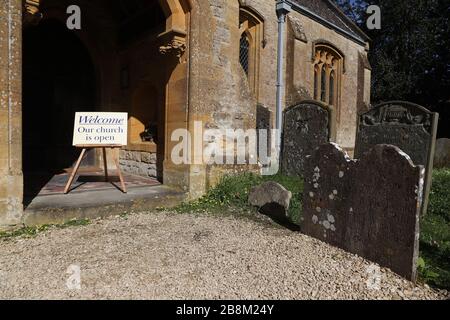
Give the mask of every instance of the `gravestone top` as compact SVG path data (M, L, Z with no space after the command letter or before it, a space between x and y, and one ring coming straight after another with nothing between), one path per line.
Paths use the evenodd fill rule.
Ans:
M421 126L430 134L432 134L432 121L433 113L422 106L407 102L399 101L395 101L389 102L377 106L363 114L361 116L360 126L372 126L381 124L394 125L412 125Z
M408 102L400 101L390 101L377 106L367 112L360 115L355 150L355 158L361 158L367 152L376 145L381 144L388 144L396 146L409 155L415 165L424 165L426 169L426 176L424 200L422 213L426 212L428 197L431 185L431 178L432 174L434 153L438 121L438 114L434 113L419 105Z
M397 147L390 145L376 145L359 160L352 160L336 144L326 144L319 147L311 157L307 159L303 200L303 218L301 226L302 232L378 263L411 280L416 281L419 237L419 220L424 171L423 166L415 166L409 157Z
M288 108L284 111L284 119L282 149L282 171L285 175L292 176L303 176L305 159L311 155L317 147L330 141L330 134L332 131L332 120L333 110L320 102L307 100Z

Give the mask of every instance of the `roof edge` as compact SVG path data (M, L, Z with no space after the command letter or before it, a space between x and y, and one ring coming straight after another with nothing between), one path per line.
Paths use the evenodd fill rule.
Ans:
M305 7L299 4L293 0L283 0L290 5L293 10L298 12L334 30L338 33L355 42L365 47L371 39L360 29L356 25L353 21L349 18L335 5L331 3L333 7L337 12L340 16L344 16L347 21L348 19L351 23L351 26L355 28L359 36L357 36L329 21ZM330 4L330 0L326 1Z
M331 0L327 0L337 11L339 15L345 19L360 35L361 36L363 37L365 41L371 41L371 38L354 22L351 18L347 16L337 4Z

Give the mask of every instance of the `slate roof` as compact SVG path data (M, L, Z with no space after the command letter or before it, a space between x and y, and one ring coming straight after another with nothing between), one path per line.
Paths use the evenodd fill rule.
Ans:
M365 42L369 40L369 37L360 29L356 25L352 20L345 15L335 3L330 0L287 0L295 5L296 4L305 9L312 12L336 27L344 31L350 35L358 39L362 42Z

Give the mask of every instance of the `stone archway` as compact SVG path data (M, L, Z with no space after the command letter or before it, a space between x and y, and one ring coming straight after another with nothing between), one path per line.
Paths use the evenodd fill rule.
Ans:
M161 120L163 129L157 129L158 135L164 139L157 147L136 143L136 133L126 150L137 152L157 152L160 165L158 176L164 180L164 184L184 188L188 180L183 172L180 178L180 171L186 171L186 168L175 167L171 165L170 155L171 145L170 137L172 131L181 128L188 128L187 122L188 98L188 37L190 5L190 0L146 0L152 3L157 2L165 15L165 30L158 35L158 50L162 57L161 62L166 68L165 75L159 72L158 76L164 79L164 86L158 90L158 95L163 97L162 102L164 106L162 110L164 114ZM41 17L40 8L48 1L42 0L24 0L25 9L24 24L30 24L38 22ZM120 1L102 2L106 9L115 5ZM140 126L135 126L135 119L131 119L133 129ZM132 105L129 110L119 110L135 112ZM144 75L143 81L148 81L148 76ZM103 92L103 97L110 94ZM149 81L156 83L154 79ZM137 165L133 163L134 168Z
M191 9L190 0L158 0L158 1L166 16L166 30L161 36L162 41L161 48L161 53L174 52L179 57L185 52L188 32L188 27L187 16ZM39 11L39 7L42 0L24 0L23 3L24 8L23 21L23 26L33 23L37 23L42 17L42 13Z
M43 0L9 0L0 3L0 28L3 32L0 38L0 184L0 229L21 223L23 215L22 133L22 63L22 27L38 23L42 17L39 8ZM170 133L177 128L189 128L188 105L189 51L190 15L193 3L189 0L157 0L164 11L166 18L166 29L159 37L160 43L159 52L166 57L172 68L167 74L166 96L164 120L166 124L165 130L164 183L186 189L189 184L189 167L178 167L172 165L167 150L170 150Z

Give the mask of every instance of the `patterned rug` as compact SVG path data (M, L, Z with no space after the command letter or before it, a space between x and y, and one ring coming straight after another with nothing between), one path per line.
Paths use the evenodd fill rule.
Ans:
M109 176L107 182L103 170L98 168L82 168L78 173L71 187L70 193L76 193L97 190L120 190L120 181L118 176L116 170L109 170ZM47 173L34 173L26 175L26 189L25 191L27 195L42 196L49 195L62 194L70 175L70 171L52 175ZM146 187L160 185L160 182L153 178L147 178L123 173L125 182L127 189L139 187Z

